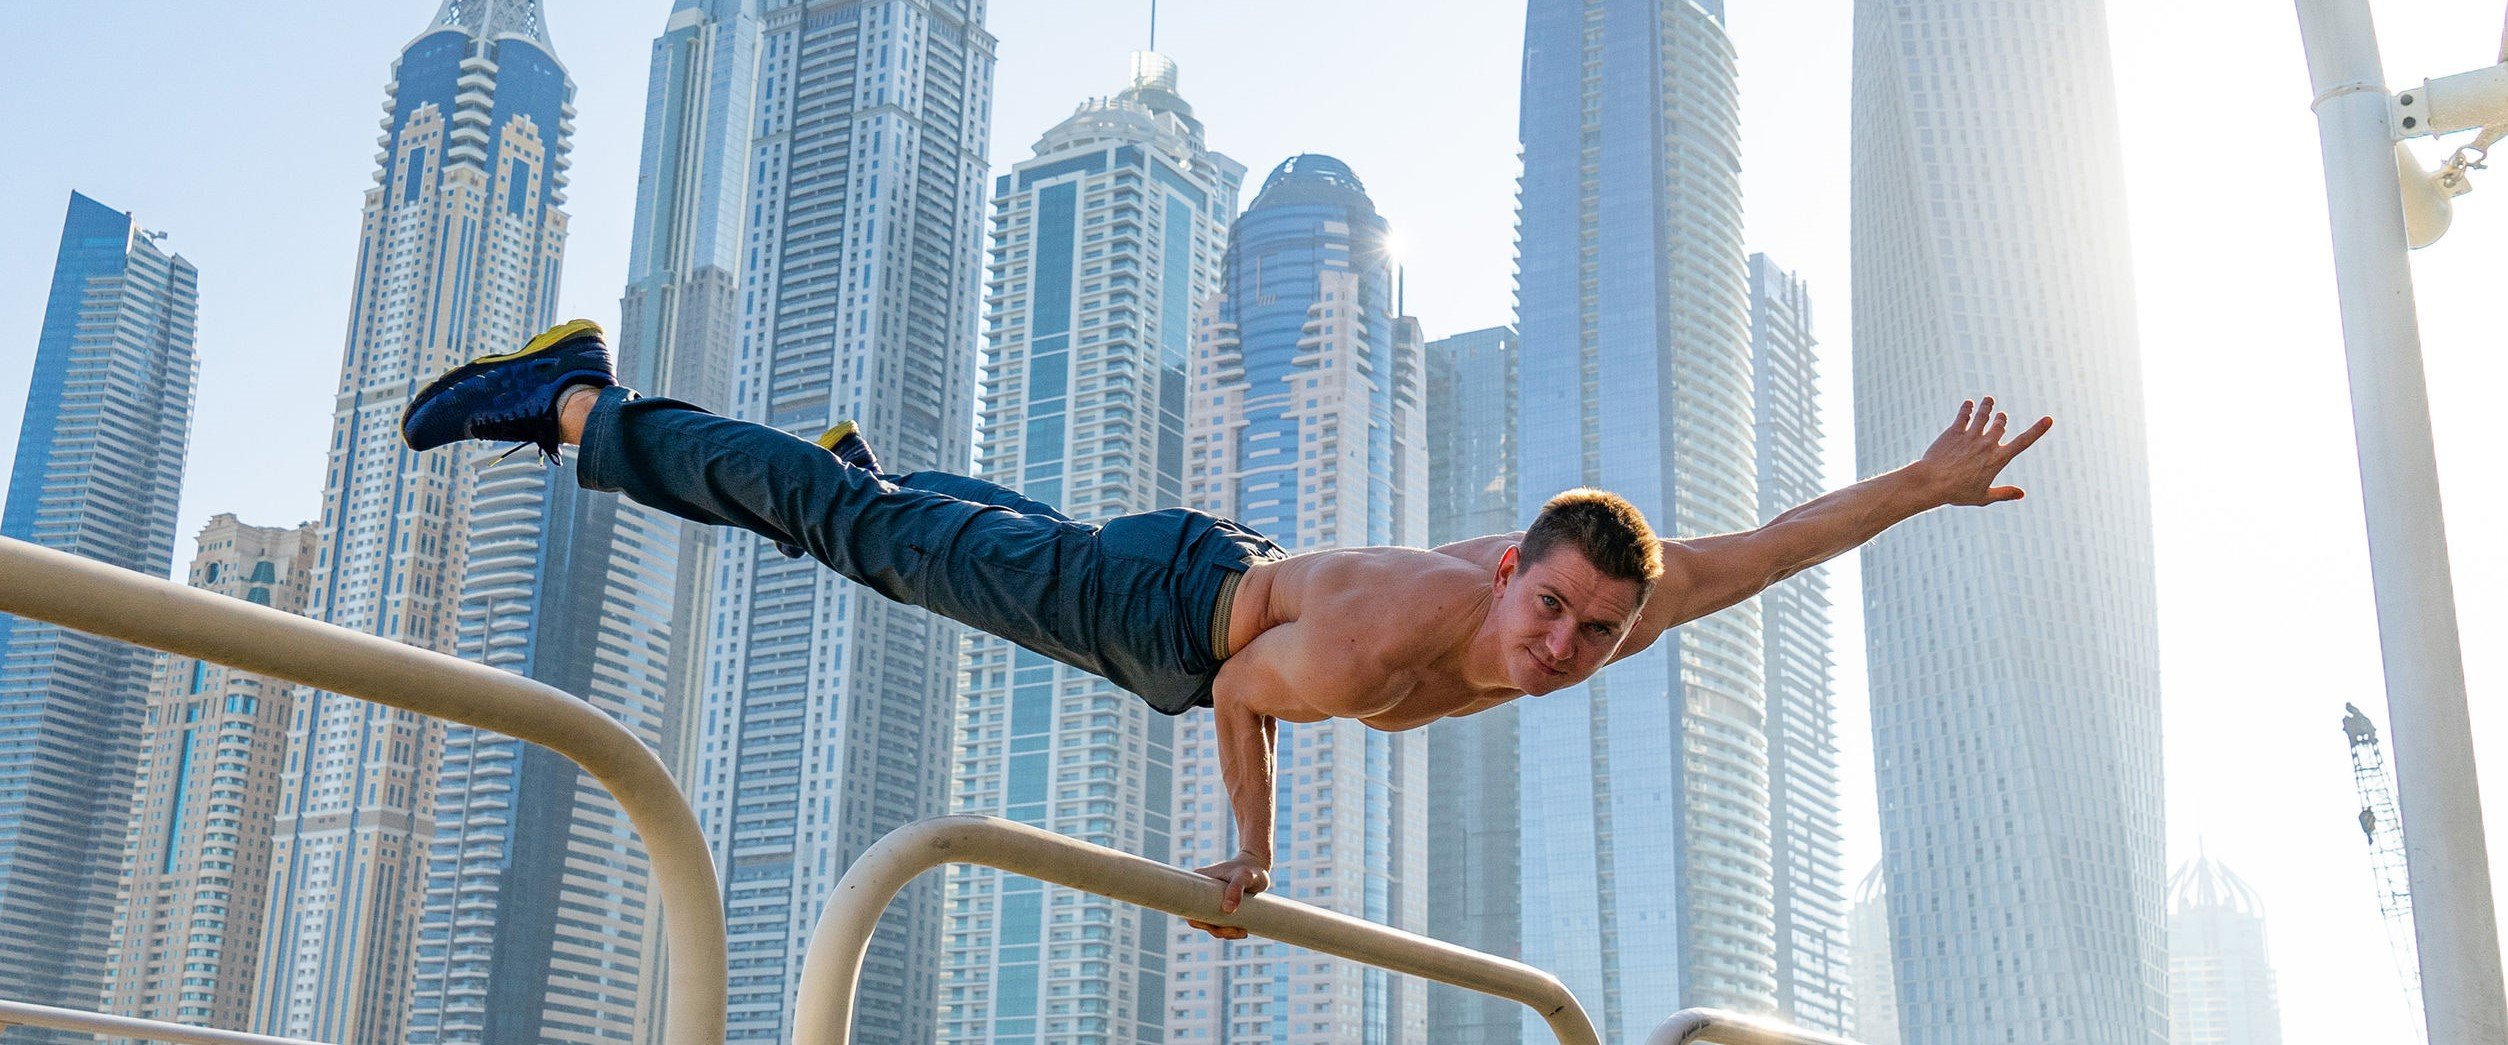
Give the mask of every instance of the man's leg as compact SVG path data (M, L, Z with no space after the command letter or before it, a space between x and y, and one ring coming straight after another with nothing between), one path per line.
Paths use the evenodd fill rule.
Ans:
M522 441L554 455L561 443L579 444L578 479L586 488L623 492L643 504L703 523L735 526L802 547L832 569L893 600L925 608L1087 670L1107 674L1110 651L1099 649L1099 615L1108 597L1153 597L1155 586L1128 582L1109 592L1102 578L1097 528L884 482L874 473L839 460L837 451L762 425L725 418L667 399L640 399L616 385L597 326L578 320L552 328L516 352L481 357L434 380L415 395L403 414L402 436L411 449L423 451L465 440ZM983 492L961 480L924 480L997 497L1009 494L985 483Z

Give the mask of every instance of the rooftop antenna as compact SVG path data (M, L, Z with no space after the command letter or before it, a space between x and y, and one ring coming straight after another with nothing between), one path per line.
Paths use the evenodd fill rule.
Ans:
M1157 22L1157 0L1150 0L1149 39L1148 50L1155 52L1157 49L1156 44Z

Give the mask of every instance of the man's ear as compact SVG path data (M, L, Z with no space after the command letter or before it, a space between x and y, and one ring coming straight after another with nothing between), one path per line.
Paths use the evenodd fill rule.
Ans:
M1520 546L1511 545L1501 556L1493 578L1496 595L1503 595L1508 585L1520 567L1519 554Z

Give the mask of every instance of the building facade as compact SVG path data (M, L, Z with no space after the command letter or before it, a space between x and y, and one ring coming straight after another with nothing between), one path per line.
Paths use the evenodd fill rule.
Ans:
M1864 1045L1900 1045L1896 978L1891 944L1890 919L1884 868L1877 864L1858 885L1848 920L1853 1023L1849 1038Z
M1800 1027L1841 1034L1852 1026L1835 716L1835 700L1827 570L1810 569L1768 589L1760 598L1766 697L1778 1012ZM1821 477L1822 441L1810 294L1806 284L1761 253L1749 257L1754 427L1760 519L1768 519L1824 493Z
M223 1028L241 1027L248 1018L268 885L269 856L295 684L171 653L160 658L149 691L138 747L138 765L102 1010L118 1015ZM318 537L312 522L291 529L245 525L232 514L219 514L202 529L187 580L191 586L290 613L304 612Z
M1332 157L1308 154L1282 162L1232 228L1219 295L1204 306L1196 325L1187 417L1187 496L1196 508L1239 520L1291 550L1423 542L1427 534L1425 358L1416 322L1400 314L1398 275L1386 248L1388 228L1352 170ZM1417 731L1385 734L1348 719L1282 727L1276 757L1279 804L1272 892L1413 933L1427 928L1427 740ZM1260 940L1224 941L1176 924L1168 1034L1174 1041L1393 1044L1425 1041L1426 999L1422 981ZM1232 857L1239 847L1209 716L1190 715L1179 731L1175 864L1198 868Z
M984 0L770 0L762 6L738 336L727 406L733 415L812 438L839 419L856 418L887 467L969 470L994 41L984 28ZM786 559L752 534L723 534L716 555L693 798L726 884L731 962L730 1037L784 1041L805 947L820 910L849 862L893 827L946 811L960 631L939 617L892 603L811 561ZM912 885L883 917L864 968L856 1041L926 1042L935 1031L941 936L939 884Z
M1430 822L1439 826L1429 836L1428 935L1487 953L1519 958L1522 950L1517 705L1508 704L1463 718L1443 720L1427 727ZM1433 546L1519 529L1514 444L1518 419L1518 343L1513 327L1498 327L1458 334L1426 344L1429 495L1428 543ZM1428 1041L1456 1045L1520 1042L1526 1033L1526 1009L1517 1002L1443 984L1429 985Z
M2159 677L2147 454L2115 104L2103 4L2073 0L2024 0L1990 9L1949 0L1858 0L1854 32L1852 190L1854 389L1859 471L1869 476L1918 458L1966 397L1992 393L2026 420L2045 413L2066 419L2061 431L2014 464L2003 481L2060 494L1989 509L1936 513L1880 536L1862 552L1876 772L1897 960L1902 1036L1912 1045L1992 1040L2157 1045L2166 1035Z
M2172 874L2169 886L2168 945L2171 1045L2280 1045L2282 1039L2275 974L2269 958L2261 899L2246 882L2217 861L2201 854Z
M332 624L449 654L458 648L464 602L501 598L500 612L530 613L531 591L481 591L476 582L511 567L511 543L482 557L473 552L473 501L484 504L500 527L538 533L552 480L527 456L492 465L496 449L468 445L420 456L401 443L399 414L418 384L472 357L518 345L544 325L553 308L566 219L561 210L573 88L552 50L537 0L448 0L401 53L388 86L379 166L363 210L358 271L335 414L309 615ZM374 1045L407 1041L445 728L439 720L326 692L300 691L291 715L252 1027L264 1034Z
M1113 96L1084 103L994 185L984 434L978 474L1091 521L1183 503L1186 383L1194 304L1215 293L1244 170L1206 147L1201 126L1179 94L1175 63L1153 52L1136 52L1129 84ZM1002 816L1163 862L1171 858L1177 721L1099 678L980 633L968 638L956 747L955 811ZM1164 914L989 869L959 866L949 873L940 1037L949 1042L1166 1042L1170 921Z
M620 304L621 320L613 343L623 383L642 392L727 409L740 314L739 293L761 31L757 0L676 0L651 50L628 279ZM717 529L692 523L659 521L680 530L676 546L651 549L654 567L673 570L667 685L661 709L663 757L679 781L695 779L705 661L704 632L712 610ZM641 1025L658 1040L665 977L649 972L643 978ZM648 918L641 947L649 963L662 954L661 920ZM646 508L621 500L615 510L646 526Z
M1534 0L1528 7L1523 86L1519 306L1522 364L1520 518L1563 489L1591 485L1624 495L1668 538L1734 532L1759 523L1746 259L1742 248L1735 56L1716 0ZM1767 706L1760 604L1749 602L1680 628L1581 685L1521 705L1522 912L1526 961L1556 972L1584 1001L1608 1041L1636 1040L1674 1009L1701 1005L1764 1013L1776 1007L1778 986Z
M196 380L197 269L180 255L168 254L128 215L73 191L70 197L43 319L5 507L0 509L0 535L156 576L168 573ZM131 795L119 783L130 779L154 656L145 650L45 623L0 614L0 751L0 881L0 994L2 998L92 1010L101 997ZM29 1041L64 1041L71 1036L32 1030Z

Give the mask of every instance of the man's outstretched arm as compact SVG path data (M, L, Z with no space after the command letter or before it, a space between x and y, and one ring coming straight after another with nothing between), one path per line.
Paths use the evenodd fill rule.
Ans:
M2054 420L2046 416L2006 443L2008 417L1995 411L1992 397L1962 404L1957 418L1917 462L1808 501L1748 532L1663 542L1665 572L1615 659L1642 650L1665 630L1742 602L1774 583L1862 545L1896 524L1932 508L1948 505L1983 505L2022 498L2019 487L1993 485L2002 468L2051 429Z

